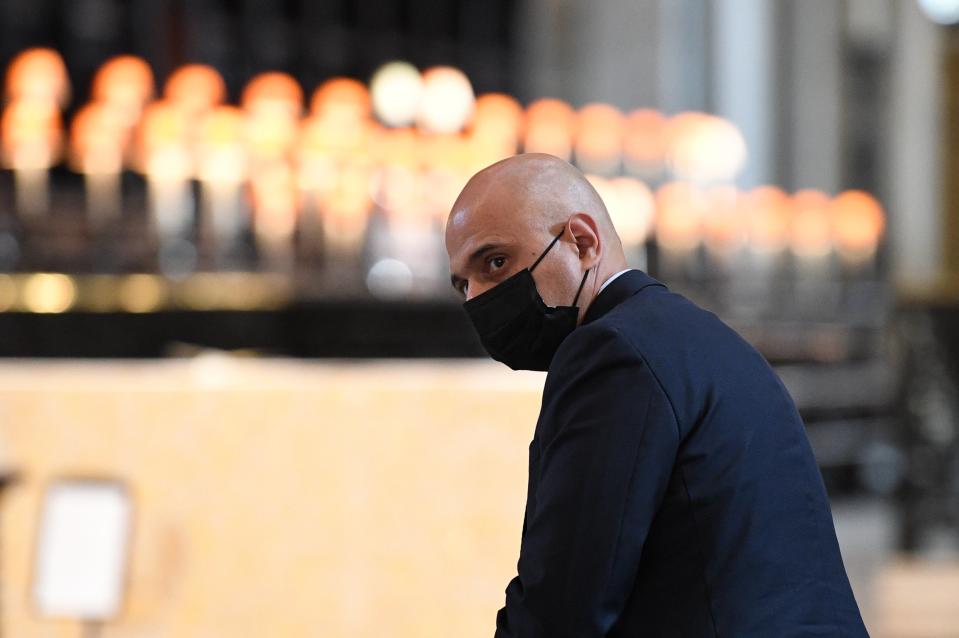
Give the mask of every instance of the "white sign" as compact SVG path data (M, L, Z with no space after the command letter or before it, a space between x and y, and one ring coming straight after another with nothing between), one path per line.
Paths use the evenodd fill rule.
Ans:
M101 621L108 620L118 615L123 594L131 513L129 499L125 488L120 483L92 480L55 481L46 491L35 566L34 595L37 608L43 615Z

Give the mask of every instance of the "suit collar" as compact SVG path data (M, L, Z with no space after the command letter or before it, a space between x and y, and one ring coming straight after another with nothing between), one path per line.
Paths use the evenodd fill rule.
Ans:
M604 315L620 303L647 286L656 285L667 287L662 283L641 270L637 269L632 269L616 278L593 299L584 316L582 325L595 320Z

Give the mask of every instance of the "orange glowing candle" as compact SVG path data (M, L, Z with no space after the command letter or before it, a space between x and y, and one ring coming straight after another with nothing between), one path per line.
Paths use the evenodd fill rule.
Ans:
M100 228L121 213L120 178L127 133L125 124L116 118L116 111L105 102L87 104L78 111L71 124L70 162L73 168L84 175L87 211L93 227Z
M739 173L746 160L746 145L741 133L732 123L716 116L694 112L685 112L675 116L668 121L666 132L667 138L667 163L675 178L706 183L729 182Z
M793 197L793 214L791 222L789 242L792 252L799 258L803 260L811 260L820 259L829 255L832 250L832 230L830 222L830 198L824 193L813 190L803 190L796 193Z
M254 206L254 226L258 251L262 261L269 270L284 272L292 270L294 263L294 254L292 240L295 229L298 209L298 201L295 175L289 164L282 162L274 162L251 175L251 194Z
M734 256L745 247L747 240L747 229L743 213L743 194L732 185L712 187L706 194L708 201L703 219L703 232L704 242L710 257L726 267Z
M119 126L130 128L138 123L144 107L153 97L155 91L153 74L149 65L141 58L129 55L122 55L110 59L99 68L93 79L91 97L94 102L105 104L113 110Z
M59 159L62 148L63 134L59 110L53 102L39 101L24 98L13 102L6 107L0 120L0 138L4 165L14 170L16 207L21 214L36 215L46 212L49 208L48 169Z
M606 175L617 173L621 165L625 120L621 112L612 105L595 103L584 106L577 114L575 146L575 155L577 164L582 170Z
M247 175L246 154L243 144L245 120L241 109L229 106L218 106L210 110L200 121L199 133L197 177L201 185L201 224L212 234L219 260L224 257L226 250L235 243L246 222L242 213L242 196L241 187Z
M22 214L33 215L49 210L48 169L59 159L63 143L63 133L59 110L69 101L70 87L66 67L59 53L49 48L32 48L19 53L9 64L6 75L5 92L8 104L0 124L4 165L13 169L16 189L16 207Z
M182 235L191 227L194 213L194 204L188 181L193 173L192 157L188 145L189 122L186 112L171 102L165 100L153 103L144 112L139 131L139 152L140 168L147 180L151 221L162 240Z
M863 266L873 259L880 239L885 231L885 217L881 204L871 194L857 190L850 190L839 194L830 204L830 213L832 224L832 235L841 256L846 263L855 266Z
M44 48L32 48L19 53L10 63L7 70L5 88L7 99L12 102L17 101L36 103L45 103L58 108L65 107L70 99L70 84L65 64L59 53L52 49Z
M525 114L519 102L512 97L504 94L490 93L482 95L477 98L474 115L469 128L467 149L468 172L473 173L487 165L515 154L523 134L525 123Z
M636 178L622 176L609 179L591 174L588 178L603 200L619 236L631 266L646 268L646 257L645 243L652 230L655 208L655 198L648 186Z
M533 102L528 106L526 114L526 127L524 139L524 152L541 152L551 154L569 161L571 155L575 115L573 109L566 103L557 99L545 98Z
M627 170L635 175L648 179L658 179L662 172L666 154L666 118L657 111L649 109L637 109L628 114L625 124L623 144L624 159Z

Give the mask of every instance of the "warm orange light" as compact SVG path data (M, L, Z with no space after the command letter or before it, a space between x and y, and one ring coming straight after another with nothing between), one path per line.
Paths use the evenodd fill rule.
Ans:
M617 177L609 180L600 176L588 175L589 180L604 201L617 233L625 246L638 246L645 242L651 230L655 208L655 198L651 191L642 181L629 177Z
M18 100L8 105L0 119L0 141L2 145L4 165L16 169L46 169L53 165L59 158L62 147L62 125L59 111L55 104L49 101Z
M489 135L512 139L515 144L523 128L524 114L522 107L518 101L511 96L500 93L487 93L478 97L476 101L473 119L471 125L471 132L475 135Z
M434 135L425 135L417 137L418 147L418 155L423 165L427 167L447 167L459 169L466 166L466 155L468 151L465 138L461 135L449 134L436 134Z
M226 88L224 80L218 71L211 66L199 64L189 64L179 68L168 78L164 87L164 98L178 105L192 116L196 116L223 102L226 96Z
M146 110L140 125L139 142L142 148L149 150L164 146L176 144L186 144L188 128L187 114L178 105L169 101L163 100L152 103Z
M371 119L338 119L313 115L302 121L300 126L299 145L302 153L325 153L340 156L361 153L367 150L376 131L376 126Z
M249 81L242 93L241 104L244 109L253 114L261 112L272 117L279 117L284 115L291 119L298 119L302 113L303 92L298 82L288 74L280 72L267 72L258 75Z
M6 77L6 93L9 101L45 102L62 107L68 103L70 90L69 79L64 61L57 51L47 48L32 48L21 52L9 64Z
M288 164L281 162L273 162L251 177L251 193L253 201L255 226L257 235L269 241L286 240L291 236L295 228L298 205L298 193L294 174Z
M93 101L106 103L113 109L123 125L132 126L136 124L146 103L154 96L154 78L150 66L141 58L129 55L122 55L110 59L99 68L93 79L91 97Z
M312 116L340 121L347 121L366 120L371 116L371 100L369 91L363 83L355 79L338 77L327 80L314 91L310 103L310 111Z
M575 115L573 109L566 103L560 100L551 98L545 98L535 101L528 106L526 117L527 124L524 142L524 151L548 153L564 159L569 159L572 151L572 139Z
M628 116L625 124L624 139L624 152L626 164L630 171L640 175L658 173L665 158L666 148L666 118L659 112L649 109L639 109L631 112Z
M735 187L726 185L712 188L706 194L708 202L703 218L703 235L706 246L712 251L719 254L726 254L734 252L743 246L747 239L747 229L743 212L743 196Z
M787 244L791 222L791 207L789 197L779 187L769 186L759 187L748 193L744 202L744 206L749 239L751 247L762 252L773 252L783 249Z
M381 164L413 165L418 161L417 150L418 143L415 131L409 128L400 128L396 129L385 129L377 139L375 155Z
M139 164L142 171L157 179L169 179L178 180L187 178L191 173L191 164L187 146L191 122L186 112L176 104L169 101L164 100L150 104L144 112L140 125L138 137Z
M694 112L685 112L677 115L670 119L667 126L667 160L674 175L679 178L703 182L727 181L734 178L743 167L746 157L745 141L737 128L731 123L716 116Z
M601 173L610 173L617 172L621 158L625 120L623 114L616 108L608 104L595 103L584 106L578 113L576 130L575 153L577 163L582 170Z
M213 147L232 146L242 144L244 128L244 116L242 111L236 107L225 105L212 110L202 119L199 131L200 140L202 144Z
M123 151L127 137L127 128L116 119L116 111L104 102L95 102L86 105L77 112L71 124L70 162L76 171L87 174L115 174L120 172L122 167Z
M427 131L434 133L454 133L460 131L470 119L473 113L475 98L472 86L466 75L458 69L448 66L436 66L423 73L423 90L417 116L417 125Z
M827 255L832 249L831 227L829 213L830 205L830 198L824 193L814 190L803 190L795 193L792 200L793 212L790 229L790 247L794 254L801 257L821 257Z
M241 181L245 173L245 155L243 146L245 127L245 118L243 112L236 107L223 105L216 107L207 113L200 122L199 131L199 155L198 178L204 181L231 184Z
M66 275L57 273L40 273L29 276L26 281L21 292L21 300L24 307L30 312L45 313L58 313L66 311L75 302L77 289L73 279Z
M258 108L247 114L245 129L245 133L248 149L256 160L271 160L285 157L293 147L299 132L299 122L287 116L286 112L272 112Z
M881 204L871 194L857 190L850 190L839 194L833 201L830 207L833 235L842 256L848 260L858 261L871 258L885 229L885 217Z
M504 158L515 154L524 129L524 112L518 101L508 95L496 93L489 93L478 97L468 136L469 169L477 169Z
M708 204L704 193L694 185L686 182L670 182L661 186L656 193L656 235L658 243L666 249L681 252L689 251L697 246L701 238L702 220Z

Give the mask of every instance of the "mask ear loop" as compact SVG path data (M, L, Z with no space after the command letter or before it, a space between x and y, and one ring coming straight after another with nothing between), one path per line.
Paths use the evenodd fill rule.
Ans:
M539 257L535 261L529 269L531 273L535 268L546 255L556 242L561 238L565 231L565 225L562 231L555 237Z
M584 273L584 275L578 290L571 305L571 306L575 307L579 296L584 286L590 269L587 269Z

